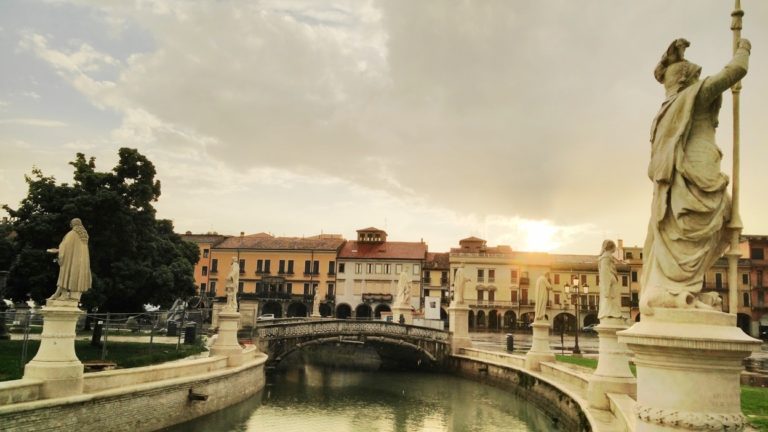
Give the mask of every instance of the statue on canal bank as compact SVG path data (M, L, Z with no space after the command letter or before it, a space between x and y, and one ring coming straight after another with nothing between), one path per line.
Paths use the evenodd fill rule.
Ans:
M57 259L59 266L59 272L56 292L47 300L71 300L78 301L82 293L91 288L92 280L88 244L89 236L80 219L75 217L70 223L71 229L63 238L58 248L47 249L47 252L57 254Z
M546 320L548 319L546 312L549 299L549 293L552 289L550 278L550 274L548 272L537 279L535 293L535 300L534 321Z
M640 306L641 314L652 315L654 307L712 309L712 301L704 302L698 298L706 271L726 252L731 231L728 224L731 219L731 202L727 189L729 177L720 171L722 152L715 142L715 134L723 93L746 75L751 46L747 39L739 39L733 58L723 70L707 78L700 79L701 67L684 59L684 51L691 44L684 39L676 39L669 47L654 71L655 79L665 86L666 98L652 123L651 134L651 160L647 171L654 188L650 219L645 243Z
M455 304L463 304L465 297L465 288L466 284L470 279L465 275L464 264L462 263L458 268L455 273L454 278L454 300Z
M605 240L602 245L601 252L598 261L600 303L599 301L598 319L611 318L622 318L621 307L621 296L618 275L613 255L616 250L616 244L611 240Z
M396 305L408 306L410 307L411 288L411 284L410 277L407 271L403 270L400 274L398 283L397 288L398 292L397 296Z
M237 257L232 257L232 263L226 279L225 290L227 298L225 309L229 311L236 312L237 310L237 304L236 295L239 284L239 279L240 269L238 259Z

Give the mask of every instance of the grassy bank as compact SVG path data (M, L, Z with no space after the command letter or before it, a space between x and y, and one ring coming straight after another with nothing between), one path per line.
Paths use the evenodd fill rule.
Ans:
M741 402L742 412L746 415L753 426L759 430L768 430L768 388L741 386ZM573 364L594 369L597 367L597 360L593 359L569 356L556 355L557 361ZM636 375L636 370L634 365L630 365L631 372Z
M119 368L138 367L174 360L197 354L205 350L202 344L190 345L180 345L178 352L174 345L154 343L151 347L148 343L134 342L109 342L107 346L107 353L106 360L115 362ZM23 374L21 363L22 341L0 341L0 381L19 379ZM89 341L75 341L75 349L78 357L81 361L92 360L100 360L102 355L102 349L91 346ZM27 350L27 362L33 358L39 347L39 340L29 340Z

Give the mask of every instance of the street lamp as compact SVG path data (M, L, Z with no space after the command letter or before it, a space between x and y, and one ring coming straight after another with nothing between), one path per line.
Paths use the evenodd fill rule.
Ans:
M575 330L575 344L573 354L581 354L579 343L579 298L581 293L585 294L585 295L589 293L589 286L586 284L584 284L579 291L579 277L574 277L570 286L566 283L563 288L566 294L575 295L575 299L574 303L576 323Z

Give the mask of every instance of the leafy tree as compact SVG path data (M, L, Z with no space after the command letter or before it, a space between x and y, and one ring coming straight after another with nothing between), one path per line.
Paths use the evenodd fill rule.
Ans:
M195 289L193 268L199 257L199 249L193 244L184 241L174 232L172 222L167 220L157 220L153 204L160 195L160 182L155 179L155 166L135 149L120 148L118 165L110 172L97 172L94 158L87 159L81 152L71 164L74 168L74 184L57 184L53 177L46 176L36 167L26 179L29 190L17 209L3 206L10 215L16 236L14 241L16 256L11 267L8 290L11 297L20 301L29 297L40 303L55 291L58 267L46 249L56 247L68 230L71 218L79 217L88 231L93 283L91 289L82 296L85 307L113 311L138 311L147 303L169 306L176 297L191 295Z

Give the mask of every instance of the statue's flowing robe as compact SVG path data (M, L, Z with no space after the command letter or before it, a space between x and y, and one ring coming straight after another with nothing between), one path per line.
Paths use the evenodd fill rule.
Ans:
M225 291L227 296L227 307L232 310L236 310L237 308L236 292L239 286L239 278L240 270L238 262L233 262L231 266L230 271L226 279Z
M406 272L402 272L399 278L398 287L397 304L404 306L410 306L410 278Z
M551 289L551 285L544 275L537 279L535 293L535 311L534 320L546 320L546 310L549 297L549 289Z
M606 251L599 257L598 266L600 282L599 285L600 298L598 316L599 319L608 318L622 318L621 307L621 298L617 272L613 257L611 253Z
M729 180L720 170L722 153L715 142L715 130L723 92L746 75L748 52L740 49L729 64L718 74L696 82L679 92L668 97L653 122L651 134L652 152L648 173L654 187L651 215L644 250L644 262L641 283L645 294L647 288L660 289L675 295L683 291L696 292L701 291L704 274L725 251L728 243L726 226L730 218L730 198L726 190Z
M464 292L466 283L466 279L464 273L464 268L458 268L454 276L454 301L457 303L464 303Z
M57 283L57 287L62 290L67 290L71 292L84 292L91 288L92 281L92 277L90 269L90 261L87 237L83 238L73 229L68 232L62 240L58 249L58 261L60 268Z

